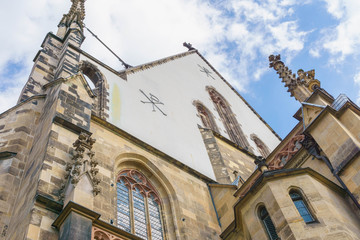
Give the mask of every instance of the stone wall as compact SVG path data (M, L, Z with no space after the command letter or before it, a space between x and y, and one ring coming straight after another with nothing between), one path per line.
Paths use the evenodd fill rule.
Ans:
M23 101L29 97L43 93L42 87L46 84L54 80L55 70L57 68L59 60L59 54L61 50L62 44L61 40L50 33L45 37L42 48L36 56L34 60L34 66L27 82L23 89L19 99L19 102Z
M219 138L216 138L216 141L223 159L225 166L229 176L230 176L231 182L235 180L235 175L232 173L236 170L243 180L246 181L252 173L256 170L256 166L254 162L254 156L246 151L242 151L230 144L224 141Z
M28 155L31 150L32 145L34 141L34 137L44 101L44 97L36 97L30 99L22 104L5 112L0 115L0 198L0 239L6 239L14 231L14 227L10 223L11 217L15 216L14 213L18 207L14 202L17 202L19 189L24 177L28 163Z
M232 185L214 184L210 184L209 187L210 187L214 202L221 226L221 230L224 231L231 224L234 219L234 214L233 207L236 202L239 199L234 196L234 194L237 188L237 186Z
M191 174L148 150L143 146L133 143L101 125L97 122L92 122L90 130L96 141L92 150L96 153L94 157L99 163L99 172L97 176L101 179L100 185L100 192L93 200L93 210L101 215L100 219L106 222L116 224L116 181L117 173L123 169L138 169L147 177L159 192L162 202L162 217L165 224L165 232L167 239L218 239L220 230L207 186L204 181ZM64 178L66 162L71 162L72 143L76 140L77 134L58 124L53 124L49 140L49 146L40 178L38 193L58 201L61 182ZM34 237L39 235L54 236L56 240L53 229L42 228L42 221L46 225L50 218L42 213L46 210L36 206L33 210L33 219L29 228L28 239L46 239Z
M215 136L213 131L209 129L200 128L201 133L215 174L216 180L220 183L226 184L230 184L234 181L236 177L234 171L245 181L254 171L256 166L254 162L255 155L254 155L246 150L242 149L235 144L231 142L223 137L217 134Z

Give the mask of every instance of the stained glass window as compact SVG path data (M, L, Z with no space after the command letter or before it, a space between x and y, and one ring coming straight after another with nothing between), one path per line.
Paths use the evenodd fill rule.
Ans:
M265 207L261 207L260 211L259 212L260 218L262 221L264 225L269 238L271 239L269 240L275 240L279 239L278 235L277 234L276 229Z
M125 183L124 181L120 179L117 183L117 223L118 227L128 232L132 231L131 230L130 221L130 208L129 195L129 191L127 187L126 188Z
M315 220L308 209L302 197L299 193L295 192L290 192L290 196L294 203L298 211L305 222L306 223L310 223L315 221Z
M163 238L162 231L162 227L160 213L160 208L159 204L155 201L155 199L153 195L151 195L151 196L148 200L149 215L150 221L151 235L153 240L162 240Z
M143 174L135 170L124 170L118 174L117 189L117 224L119 228L124 230L144 239L163 240L163 228L161 218L161 213L160 200L156 191Z

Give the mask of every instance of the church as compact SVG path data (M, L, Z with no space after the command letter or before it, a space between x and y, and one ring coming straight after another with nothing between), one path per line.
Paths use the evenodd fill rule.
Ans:
M360 108L344 94L335 97L323 89L313 70L292 72L281 60L280 55L271 55L268 62L275 79L279 77L292 97L298 101L300 107L293 117L299 122L283 140L256 111L190 43L183 43L188 51L136 66L131 66L121 60L125 68L119 71L112 68L80 48L84 40L85 0L72 0L71 8L60 21L56 35L48 32L35 58L32 70L15 106L0 114L0 240L53 240L57 239L96 240L277 240L360 240Z

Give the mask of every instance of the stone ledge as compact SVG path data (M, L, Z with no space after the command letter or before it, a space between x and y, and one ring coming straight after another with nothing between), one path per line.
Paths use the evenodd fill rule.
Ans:
M52 199L46 196L39 194L37 194L35 198L36 202L40 205L44 206L45 208L46 209L59 214L61 211L63 207L63 204Z
M17 153L13 152L6 151L4 152L0 152L0 160L4 160L10 158L11 158L17 155Z

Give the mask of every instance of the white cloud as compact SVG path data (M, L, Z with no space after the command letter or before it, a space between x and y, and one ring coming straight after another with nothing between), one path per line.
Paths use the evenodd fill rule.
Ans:
M334 26L328 28L321 31L322 36L310 53L315 56L319 55L321 51L329 52L332 56L331 62L335 63L344 61L346 57L353 55L358 55L360 48L360 27L359 29L360 17L359 11L360 7L360 1L356 0L324 0L326 3L327 10L334 18L338 20L338 24Z
M345 5L343 4L347 1L339 0L325 0L325 1L327 5L327 9L329 13L335 17L335 18L340 19L345 15L346 9Z
M260 79L266 68L268 55L278 51L287 56L294 55L303 49L306 33L300 30L296 20L290 19L298 3L294 0L224 0L213 4L204 0L165 0L159 1L137 0L132 1L118 0L105 0L103 1L87 1L85 5L86 9L86 25L123 59L131 65L136 65L185 51L181 44L185 41L190 42L204 54L220 73L239 90L245 91L247 85L252 81ZM70 1L58 0L19 0L0 2L0 21L5 22L0 37L0 73L4 71L11 61L16 63L21 62L28 70L32 65L32 59L35 55L46 33L51 30L56 30L56 26L63 13L67 13L70 6ZM86 31L87 38L83 45L83 49L116 69L122 68L119 62ZM1 96L7 96L8 92L14 93L15 89L20 90L27 79L29 72L22 71L17 77L18 81L14 84L5 83L4 77L0 77L1 84L5 85L0 92Z

